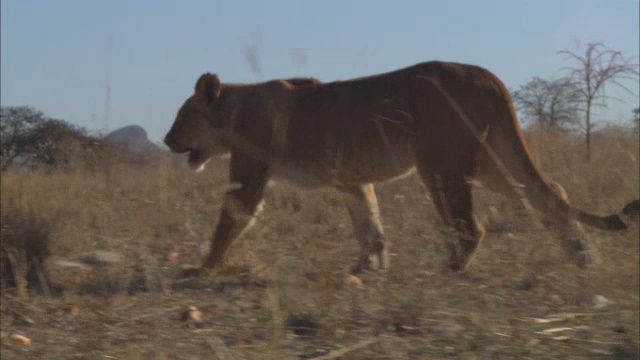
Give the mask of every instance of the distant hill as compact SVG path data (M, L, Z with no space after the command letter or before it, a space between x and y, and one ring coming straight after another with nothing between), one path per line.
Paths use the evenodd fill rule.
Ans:
M141 126L135 125L130 125L118 129L111 132L105 136L106 140L112 143L121 145L131 152L139 154L147 154L156 152L160 150L160 147L153 143L148 139L146 131Z

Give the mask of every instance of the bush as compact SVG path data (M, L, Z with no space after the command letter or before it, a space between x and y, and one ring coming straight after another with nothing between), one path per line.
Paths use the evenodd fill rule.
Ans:
M140 159L131 155L127 150L117 146L100 137L90 135L83 129L61 120L49 118L42 113L32 108L31 107L0 107L0 169L5 170L13 166L32 169L36 167L61 168L81 167L86 168L97 168L126 161L140 163Z

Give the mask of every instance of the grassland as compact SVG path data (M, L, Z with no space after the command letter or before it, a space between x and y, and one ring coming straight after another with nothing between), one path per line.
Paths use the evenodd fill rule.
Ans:
M218 274L189 282L174 282L182 265L198 263L206 251L226 187L227 163L219 159L203 173L194 174L183 164L168 159L142 166L112 164L102 169L19 172L12 169L1 174L3 244L15 228L36 226L49 242L52 255L45 264L55 285L54 296L4 289L0 295L1 358L158 359L334 359L636 359L639 353L639 237L637 223L623 233L608 233L585 227L602 252L602 263L594 269L579 269L565 256L555 235L540 227L538 220L483 189L476 189L476 209L490 232L466 272L458 275L443 271L447 255L442 225L429 198L415 176L377 186L386 233L391 245L391 268L388 272L364 274L361 285L346 278L346 272L359 253L341 196L332 190L301 191L279 182L267 189L266 210L254 228L230 247L225 267ZM533 157L546 174L564 185L574 205L600 214L618 211L625 202L639 197L638 133L613 131L594 138L592 162L583 160L581 140L566 134L531 133L527 135ZM97 249L113 251L123 255L122 261L89 270L57 266L57 262ZM205 315L201 323L180 319L188 306L196 306ZM18 333L33 339L30 346L15 346L10 337Z

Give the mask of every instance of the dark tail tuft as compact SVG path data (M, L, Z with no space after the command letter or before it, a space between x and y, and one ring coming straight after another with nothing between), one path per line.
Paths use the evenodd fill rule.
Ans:
M622 211L624 215L631 216L639 216L640 214L640 200L634 200L626 205L623 209Z
M621 219L619 215L610 215L602 218L602 229L607 230L618 231L627 229L627 224Z

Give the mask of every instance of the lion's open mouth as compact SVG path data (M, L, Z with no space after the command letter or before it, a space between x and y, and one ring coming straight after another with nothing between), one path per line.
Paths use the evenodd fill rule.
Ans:
M188 148L188 162L189 166L197 172L202 171L205 167L206 163L211 159L205 155L202 151L192 148Z
M191 149L188 149L189 154L188 155L188 163L193 165L200 164L201 154L198 150L190 148Z

